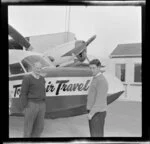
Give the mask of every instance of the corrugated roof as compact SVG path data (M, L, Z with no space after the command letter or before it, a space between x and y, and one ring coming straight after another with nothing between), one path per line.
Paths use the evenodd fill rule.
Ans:
M110 55L110 57L120 56L124 57L122 56L141 56L141 43L132 43L128 44L118 44L117 46Z

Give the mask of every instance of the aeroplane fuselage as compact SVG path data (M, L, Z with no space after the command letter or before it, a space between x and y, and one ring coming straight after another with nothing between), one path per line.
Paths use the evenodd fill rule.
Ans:
M46 75L45 77L46 83L45 87L46 93L46 117L55 118L69 116L80 115L86 113L86 106L88 90L92 79L92 74L91 70L87 67L66 67L54 68L50 68L46 67L43 71ZM29 73L25 73L23 74L9 77L9 89L11 97L11 106L10 111L11 109L11 114L16 115L23 115L22 111L20 111L20 104L19 97L21 86L22 80L24 75L28 74ZM117 90L119 91L108 93L108 97L107 101L109 105L111 103L115 100L122 94L123 90L119 89ZM115 80L114 83L115 85Z

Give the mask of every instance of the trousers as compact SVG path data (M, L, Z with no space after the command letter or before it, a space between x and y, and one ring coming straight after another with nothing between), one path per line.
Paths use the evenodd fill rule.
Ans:
M45 102L28 102L28 104L24 111L24 137L40 137L42 132L43 132L44 126L44 118L46 109L46 105Z
M106 111L102 112L99 112L95 113L91 120L89 120L89 125L90 133L91 137L104 137L104 128L106 113Z

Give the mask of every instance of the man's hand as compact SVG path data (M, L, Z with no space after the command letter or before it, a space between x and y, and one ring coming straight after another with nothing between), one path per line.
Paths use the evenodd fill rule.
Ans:
M91 120L92 118L92 116L89 112L88 117L88 119Z
M92 109L90 110L88 110L88 119L91 120L95 113Z

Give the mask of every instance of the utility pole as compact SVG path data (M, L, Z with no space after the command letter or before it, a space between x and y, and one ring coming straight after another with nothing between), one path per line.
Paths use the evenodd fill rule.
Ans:
M66 6L65 20L65 27L66 37L66 41L68 41L68 35L70 28L70 18L71 6Z

